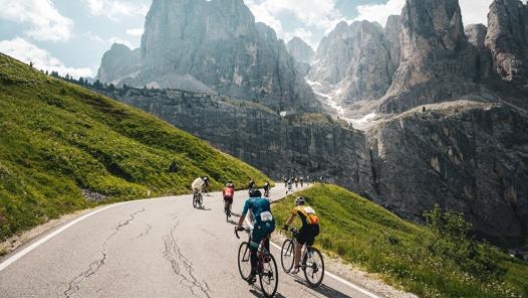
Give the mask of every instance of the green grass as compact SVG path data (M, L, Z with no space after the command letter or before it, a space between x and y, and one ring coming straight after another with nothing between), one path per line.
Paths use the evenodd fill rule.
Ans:
M246 185L250 178L254 178L259 185L268 179L264 174L242 162L213 148L208 144L148 114L82 88L45 75L7 56L0 54L0 240L67 213L96 205L87 201L82 194L83 188L107 197L103 203L145 198L148 191L154 196L186 193L190 191L190 184L196 177L206 175L210 178L211 189L219 190L227 180L231 180L237 185ZM169 167L174 160L180 167L178 173L169 173Z
M342 188L330 185L319 185L289 197L273 206L273 211L276 218L278 227L282 227L294 206L294 197L302 195L308 198L307 204L312 205L320 217L321 233L317 238L315 245L331 255L338 255L346 261L358 265L368 271L381 274L387 282L399 286L422 297L528 297L528 266L517 261L489 246L464 239L454 241L439 236L429 227L416 225L403 220L380 206ZM471 249L467 249L466 244L471 244Z

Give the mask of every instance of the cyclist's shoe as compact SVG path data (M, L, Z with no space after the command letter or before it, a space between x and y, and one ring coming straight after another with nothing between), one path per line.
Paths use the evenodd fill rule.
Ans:
M254 274L250 274L250 275L247 280L247 281L249 285L253 285L256 281L256 275Z
M296 267L289 273L294 274L298 274L300 270L300 266Z

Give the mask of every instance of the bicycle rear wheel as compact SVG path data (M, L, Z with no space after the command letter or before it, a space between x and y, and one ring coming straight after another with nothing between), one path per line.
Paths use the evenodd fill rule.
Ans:
M196 208L198 207L198 198L197 196L199 195L195 194L193 196L193 207Z
M288 240L285 240L282 246L281 253L281 265L284 271L284 272L289 273L291 270L293 266L294 260L294 244L292 240L290 239L286 239Z
M273 297L277 291L278 283L278 271L276 262L273 256L268 253L263 258L266 262L262 262L262 269L259 274L260 284L263 292L266 297Z
M320 285L324 277L324 273L325 271L323 258L321 254L317 248L309 247L305 253L303 257L303 261L302 261L304 272L305 277L308 283L312 287L316 287Z
M239 248L238 255L238 266L240 274L242 278L242 279L247 280L249 277L251 273L250 251L249 243L247 242L242 242Z

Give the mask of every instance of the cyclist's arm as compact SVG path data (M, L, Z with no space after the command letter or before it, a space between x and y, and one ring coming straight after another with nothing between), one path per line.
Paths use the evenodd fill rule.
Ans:
M238 223L238 228L242 228L243 223L245 219L247 213L250 207L250 203L249 199L245 202L243 210Z
M288 226L291 224L296 216L296 214L292 213L290 217L287 221L285 225Z

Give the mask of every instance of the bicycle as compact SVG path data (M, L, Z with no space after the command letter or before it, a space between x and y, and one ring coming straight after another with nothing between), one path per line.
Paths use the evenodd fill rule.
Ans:
M258 249L258 253L257 271L262 291L265 297L273 297L277 291L278 283L278 271L276 262L273 256L265 247L264 242L267 238L265 237L261 242ZM245 232L249 234L249 238L247 242L242 242L239 248L238 255L238 264L239 272L243 280L248 281L251 273L250 250L251 234L249 229L244 229ZM240 239L237 228L235 226L235 234L238 239Z
M267 198L269 198L269 188L264 190L264 195L263 196Z
M202 194L198 191L194 191L193 196L193 207L196 208L202 208L203 206L203 198Z
M231 217L231 210L230 205L232 204L232 200L231 203L224 199L224 212L226 215L226 221L229 222L229 218Z
M306 245L301 259L301 263L300 267L303 271L306 280L311 287L318 287L321 283L324 277L325 268L324 267L324 261L322 255L318 249L308 245ZM293 236L284 241L281 250L281 264L285 273L290 273L294 264L294 245L295 237L299 234L298 230L294 228L289 229ZM320 276L317 274L320 273Z

